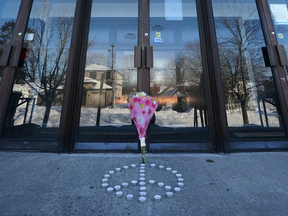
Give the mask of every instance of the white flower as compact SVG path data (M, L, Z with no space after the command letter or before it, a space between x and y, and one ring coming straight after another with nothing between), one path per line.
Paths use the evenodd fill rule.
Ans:
M139 125L143 125L145 122L145 120L143 116L139 115L135 118L137 118L137 122Z
M156 101L153 101L154 104L156 104Z

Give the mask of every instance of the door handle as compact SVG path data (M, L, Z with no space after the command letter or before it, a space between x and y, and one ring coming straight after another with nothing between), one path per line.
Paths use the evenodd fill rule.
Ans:
M134 67L139 68L143 67L142 66L141 61L142 63L142 50L141 46L135 46L134 49Z
M9 44L5 45L4 47L2 56L0 60L0 66L4 67L8 66L9 58L10 60L11 53L13 46Z
M145 47L145 67L148 68L153 68L153 46L149 46Z
M284 67L284 66L288 66L287 56L286 53L284 45L276 45L276 48L280 64L280 65Z

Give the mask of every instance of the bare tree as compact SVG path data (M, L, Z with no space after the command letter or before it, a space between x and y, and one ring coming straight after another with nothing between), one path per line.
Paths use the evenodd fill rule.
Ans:
M37 8L34 9L33 14L36 18L32 19L29 23L28 29L30 29L30 33L34 34L33 43L27 44L28 56L24 63L24 67L19 70L25 71L23 79L32 89L36 91L43 101L46 107L43 122L43 127L46 127L49 118L51 107L57 96L63 94L64 88L64 80L67 72L68 56L69 47L72 33L73 17L69 16L67 8L56 10L59 14L50 15L53 10L51 4L46 4L45 7Z
M254 18L256 12L257 14L256 8L252 9L251 8L247 9L245 3L237 4L237 6L232 7L230 1L226 1L225 3L221 3L225 9L221 11L223 15L219 18L216 18L216 26L218 38L218 43L220 55L220 61L222 69L222 77L224 90L226 97L233 101L239 101L241 106L244 124L249 124L249 121L247 111L247 104L252 94L252 90L265 81L263 75L260 80L258 75L262 73L267 69L263 67L263 60L261 54L261 46L263 44L260 20Z

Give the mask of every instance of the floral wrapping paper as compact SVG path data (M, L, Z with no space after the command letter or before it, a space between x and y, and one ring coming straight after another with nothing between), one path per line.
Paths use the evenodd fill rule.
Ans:
M140 140L146 136L146 131L156 109L159 103L158 104L158 99L150 96L143 92L140 92L133 95L130 95L128 99L127 98L128 107L130 111L131 116L136 126Z

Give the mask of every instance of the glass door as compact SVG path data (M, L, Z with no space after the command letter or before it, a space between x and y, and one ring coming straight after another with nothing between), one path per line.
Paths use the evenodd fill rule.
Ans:
M132 123L129 110L127 104L128 95L137 90L137 68L134 68L134 46L137 46L138 28L138 5L137 1L123 0L122 1L116 0L93 0L90 22L88 47L86 56L85 69L82 85L82 98L78 133L77 133L75 149L118 150L138 150L138 138L136 128Z
M65 1L59 0L34 0L28 21L25 25L24 32L18 32L17 37L23 40L23 44L18 44L13 48L19 56L13 55L12 65L16 70L5 119L4 128L2 134L3 139L11 139L20 141L26 146L23 148L29 148L30 141L57 141L59 134L59 128L62 105L63 94L64 94L67 69L67 65L74 18L76 0L69 0ZM7 35L9 32L9 23L13 23L13 14L18 1L9 1L4 14L9 17L2 24L2 33L5 28ZM25 13L29 14L30 10L26 10ZM12 2L15 6L8 5ZM43 148L37 143L38 148Z
M283 141L286 137L283 112L275 82L275 76L276 70L271 70L271 65L267 64L263 56L265 52L266 44L255 0L248 0L236 2L234 1L226 1L212 0L213 11L216 29L221 71L222 75L223 90L225 97L225 103L229 134L231 143L235 143L230 148L250 148L241 145L245 141L261 141L257 148L267 148L265 141L278 139Z
M138 133L131 119L127 103L128 95L136 91L143 91L160 99L160 105L148 129L147 138L148 150L159 150L163 149L176 150L202 150L213 149L209 134L209 124L206 106L206 96L202 65L199 34L195 1L185 0L181 1L159 0L144 1L112 0L107 1L93 0L89 34L89 38L84 75L82 83L82 95L79 125L76 141L76 149L114 150L138 150ZM190 144L194 142L198 144Z
M202 150L213 149L210 139L209 130L209 117L207 112L206 99L206 91L202 63L196 4L196 0L150 0L150 44L153 46L154 66L150 71L150 90L152 96L157 96L160 103L155 115L155 122L152 122L150 130L151 135L150 142L150 150L159 150L163 149L170 150Z
M6 45L8 45L11 43L12 35L14 28L21 0L15 0L13 1L9 0L4 0L0 2L0 59L1 59ZM1 86L2 75L4 67L0 65L0 84Z

